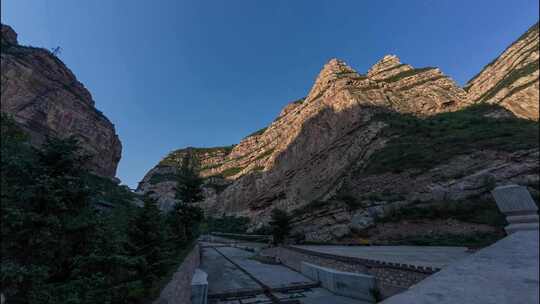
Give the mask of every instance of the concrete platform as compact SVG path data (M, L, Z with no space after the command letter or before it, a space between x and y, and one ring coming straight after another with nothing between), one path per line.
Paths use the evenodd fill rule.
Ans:
M202 270L208 274L208 295L227 292L234 290L245 290L260 289L260 286L245 274L228 261L212 248L202 248L202 259L200 267Z
M263 292L260 285L219 253L223 254L258 280L272 289L272 294L285 303L289 300L296 300L304 304L368 304L368 302L337 295L323 288L317 287L307 288L305 284L317 286L314 281L297 272L282 265L265 264L252 259L254 253L236 248L229 247L203 248L202 262L200 268L208 273L209 295L214 295L207 303L232 304L247 304L251 303L264 304L274 303ZM222 297L223 293L244 291L247 292L239 296ZM284 288L290 291L286 291L278 288ZM291 286L295 290L290 290Z
M310 263L302 262L301 268L303 274L312 279L321 282L322 287L337 295L348 297L364 301L367 303L375 303L376 299L374 298L373 291L376 285L374 276L371 275L355 273L339 271L332 269L315 265Z
M482 304L508 303L533 304L539 304L539 231L519 231L480 251L462 260L457 261L403 293L392 297L381 303L387 304L450 304L459 303Z
M396 263L427 267L441 268L455 261L466 257L470 254L465 247L424 246L345 246L323 245L295 245L294 247L310 251L341 256Z
M249 258L253 257L253 253L241 249L226 247L222 247L217 249L247 271L253 276L264 284L272 288L278 288L289 287L297 285L315 284L316 282L299 273L292 270L281 265L277 265L265 264Z

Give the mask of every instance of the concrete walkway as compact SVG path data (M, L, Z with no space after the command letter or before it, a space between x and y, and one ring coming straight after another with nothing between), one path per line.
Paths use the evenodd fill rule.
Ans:
M429 267L442 268L455 261L468 256L467 247L417 246L345 246L323 245L295 245L294 247L315 252L335 255L379 261Z
M264 264L256 260L250 259L253 255L251 252L246 251L235 248L226 247L222 248L217 249L264 284L271 288L279 288L302 285L314 284L317 283L299 273L281 265Z
M392 297L381 303L387 304L452 304L459 303L482 304L514 303L525 304L539 304L539 236L538 231L521 231L513 234L484 249L462 260L453 263L444 269L414 286L406 292Z
M236 303L256 303L260 304L273 303L268 292L261 287L260 283L269 288L273 298L282 301L296 300L304 304L367 304L357 300L335 295L325 289L318 287L305 288L301 286L317 286L317 282L313 281L301 274L282 265L275 265L262 263L253 259L254 253L237 248L220 246L212 248L210 243L206 243L206 247L202 248L202 259L200 268L208 274L208 293L210 298L209 303L231 304ZM234 297L229 295L243 292L243 296ZM222 299L216 296L228 294Z
M202 258L200 268L208 274L208 293L211 294L222 293L237 290L247 290L260 289L260 286L244 273L232 264L230 263L213 248L207 247L201 249L202 251Z

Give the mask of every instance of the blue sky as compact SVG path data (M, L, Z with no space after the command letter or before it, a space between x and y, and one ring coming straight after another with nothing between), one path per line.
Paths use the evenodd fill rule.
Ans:
M397 54L403 62L417 67L436 66L462 85L537 21L539 5L537 0L342 1L238 0L193 1L170 0L2 0L1 20L18 31L20 43L49 48L61 46L63 50L60 56L92 94L98 108L106 114L115 125L123 145L123 152L117 175L125 183L134 187L147 171L169 152L180 147L193 146L205 147L227 145L239 142L244 136L269 124L285 104L306 95L321 67L332 57L338 57L362 73L386 54Z

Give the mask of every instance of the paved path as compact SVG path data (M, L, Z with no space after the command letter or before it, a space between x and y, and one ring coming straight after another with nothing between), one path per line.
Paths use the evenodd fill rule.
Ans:
M203 251L202 256L202 262L200 268L208 274L208 293L211 294L222 293L234 290L245 290L260 289L260 286L244 273L232 264L230 263L213 248L209 247L200 249Z
M252 259L253 253L235 248L226 247L222 248L217 249L264 284L271 288L279 288L292 286L314 284L315 282L299 273L281 265L277 265L265 264Z
M465 247L451 247L419 246L345 246L323 245L295 245L294 247L321 253L381 261L396 263L442 268L452 262L470 255Z
M513 234L488 247L481 250L462 260L455 262L439 272L412 287L407 291L385 300L383 304L405 304L409 303L422 304L436 303L441 304L466 303L475 304L489 304L500 303L539 304L539 236L538 231L521 231Z
M237 292L249 292L250 296L239 297L235 299L222 300L212 299L208 303L232 304L249 303L279 303L294 299L304 304L365 304L360 301L335 295L322 288L300 288L300 286L317 285L314 281L293 270L281 265L264 264L251 258L255 255L251 252L231 247L203 247L201 267L208 275L209 296ZM293 289L289 291L275 291L276 288ZM263 286L268 288L266 294Z

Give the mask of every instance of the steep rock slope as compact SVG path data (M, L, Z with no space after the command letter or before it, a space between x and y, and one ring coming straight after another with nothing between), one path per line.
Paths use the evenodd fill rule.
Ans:
M268 127L252 134L233 147L210 149L184 149L173 152L147 174L139 186L140 192L149 193L160 199L165 198L169 207L174 201L174 172L181 155L191 153L200 159L200 174L206 178L205 199L201 204L210 216L233 215L250 217L254 229L267 223L271 209L281 208L294 214L294 233L312 241L325 241L339 239L377 225L377 221L398 210L419 205L485 200L495 185L516 183L528 186L534 196L538 196L538 123L514 117L512 108L504 103L497 105L479 102L438 69L433 67L417 68L404 64L395 55L386 55L363 76L342 61L333 58L324 66L306 97L288 104Z
M85 152L92 155L90 167L96 173L103 176L114 177L121 154L122 147L113 125L101 112L96 109L90 93L75 77L71 71L55 56L50 52L44 49L19 45L17 41L17 35L8 25L1 25L2 38L1 43L1 111L11 114L18 123L30 134L32 142L37 145L41 144L47 136L56 136L63 137L74 135L78 137Z
M468 82L465 88L471 101L476 102L485 102L499 104L520 117L531 119L538 121L539 117L539 108L538 104L539 94L539 24L537 23L510 46L498 57L489 64L476 76Z
M292 207L325 195L343 172L359 156L370 152L384 141L376 136L383 127L383 123L370 120L374 113L387 109L420 115L456 110L467 105L464 92L450 79L435 68L416 69L400 63L396 56L387 56L371 69L368 76L360 75L340 60L332 59L324 66L307 97L286 106L269 127L246 138L226 153L220 153L220 159L208 167L205 154L201 154L201 175L205 177L211 176L232 183L231 187L208 197L208 209L217 212L230 211L241 212L252 215L252 210L262 210L271 205ZM163 166L166 161L182 150L171 154L147 174L138 188L145 193L151 190L163 196L172 197L169 192L175 183L170 179L154 179L153 185L149 182L154 175L174 171L174 166ZM378 145L371 147L372 141Z

